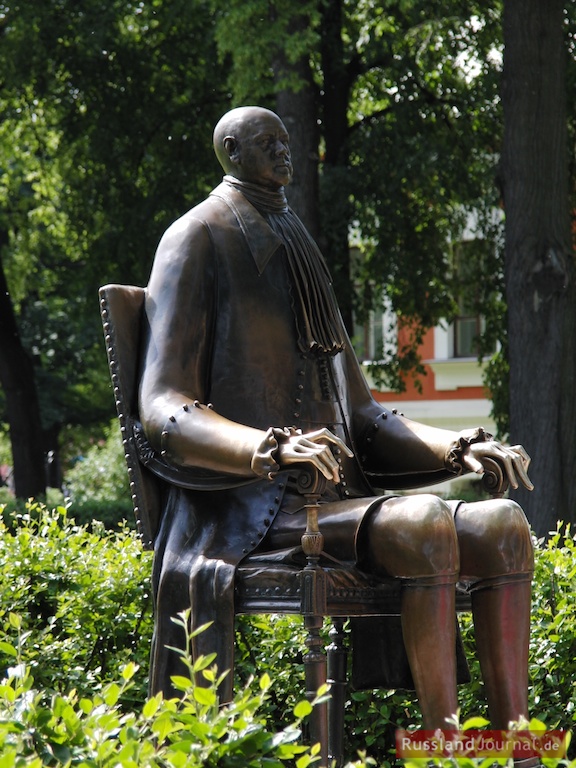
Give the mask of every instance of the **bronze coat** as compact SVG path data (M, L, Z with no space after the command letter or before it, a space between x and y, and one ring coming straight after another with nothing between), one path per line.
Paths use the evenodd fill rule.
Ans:
M140 395L140 412L146 435L157 452L164 451L169 464L181 467L182 487L167 486L163 516L155 545L154 587L157 613L151 690L163 688L176 667L173 656L162 651L165 645L182 645L182 638L169 617L191 606L194 626L214 620L213 628L195 640L195 653L216 651L220 670L233 667L233 584L236 565L258 546L282 504L288 473L280 471L273 480L256 477L249 467L254 449L269 427L297 426L305 432L326 425L352 448L355 458L345 462L346 487L339 487L342 498L374 497L375 488L409 487L444 480L449 474L431 445L435 442L427 428L388 411L373 400L349 342L344 352L322 360L301 354L298 348L289 276L284 263L282 242L254 207L235 189L224 182L204 201L172 225L159 245L147 291L145 344ZM224 488L209 490L215 477Z

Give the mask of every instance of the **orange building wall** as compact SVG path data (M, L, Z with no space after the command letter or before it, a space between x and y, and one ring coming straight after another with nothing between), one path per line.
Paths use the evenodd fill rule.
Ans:
M426 375L419 377L421 392L417 388L412 377L405 378L406 391L401 393L382 392L374 390L371 392L377 401L388 401L392 399L396 402L420 400L450 400L481 399L489 397L489 392L484 386L469 386L459 387L454 390L445 390L437 391L435 387L435 375L430 366L424 363ZM420 351L421 360L434 360L434 332L431 328L425 335ZM403 336L406 332L401 329L399 333L399 347L404 342Z

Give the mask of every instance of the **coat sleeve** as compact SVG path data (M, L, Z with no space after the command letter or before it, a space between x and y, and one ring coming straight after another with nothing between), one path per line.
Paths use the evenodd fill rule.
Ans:
M256 477L251 463L257 451L267 444L267 433L226 419L209 407L211 354L215 327L215 299L217 291L217 273L214 251L209 232L204 224L188 214L174 224L165 234L157 251L146 295L145 308L141 378L139 393L139 413L145 433L153 448L170 464L187 468L197 468L244 477ZM272 438L270 456L274 447Z
M363 469L373 485L389 489L413 488L438 482L454 477L454 473L447 468L446 461L447 452L458 437L458 432L431 427L406 418L395 410L390 410L374 400L353 352L348 351L347 372L355 447Z

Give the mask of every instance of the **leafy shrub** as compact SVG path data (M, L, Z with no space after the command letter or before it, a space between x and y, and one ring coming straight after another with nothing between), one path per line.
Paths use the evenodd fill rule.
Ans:
M556 724L560 728L569 728L576 720L576 707L574 683L576 679L576 539L568 528L562 533L558 530L543 549L537 552L535 572L535 585L533 593L530 671L532 704L534 711L545 713L547 724Z
M61 691L74 687L83 695L118 675L120 667L131 661L137 663L141 670L137 683L130 688L143 700L146 688L146 673L152 623L150 591L151 556L143 551L135 534L125 528L113 533L96 524L90 529L74 524L63 507L50 511L40 505L28 504L28 512L13 519L11 527L0 522L0 565L3 575L0 585L0 623L12 612L20 615L27 640L22 650L23 660L30 668L38 686ZM11 660L0 651L0 670L11 664Z
M17 499L9 488L5 487L0 487L0 506L2 507L4 519L8 519L12 513L25 512L26 508L26 502L21 499Z
M121 670L132 663L129 686L122 683L114 707L120 705L125 714L109 714L120 732L131 721L137 731L145 726L138 713L146 703L146 681L152 624L150 593L151 554L142 551L136 534L125 527L113 532L101 526L78 526L62 508L51 512L40 506L29 505L27 512L0 528L0 566L4 575L0 585L0 626L5 625L5 635L0 645L0 671L14 668L14 656L6 647L20 645L19 658L26 667L43 708L41 718L48 718L50 694L61 709L70 706L83 723L79 728L97 728L94 722L102 700L121 678ZM576 676L576 540L566 531L537 546L530 660L530 712L544 721L547 727L570 730L576 718L573 687ZM282 733L303 692L302 654L305 650L301 619L289 616L237 617L236 689L246 695L251 679L266 673L272 681L258 704L258 717L266 722L266 731ZM346 707L346 755L354 756L364 749L380 766L395 765L394 736L396 727L418 726L421 722L417 699L409 692L393 690L351 692ZM460 688L461 717L486 715L485 698L474 647L472 619L466 614L461 615L462 632L471 668L472 682ZM8 619L11 611L22 616L18 632ZM0 746L0 768L13 763L2 761L3 753ZM93 703L89 706L80 703L85 699Z
M63 490L48 487L45 501L48 507L66 504L70 514L79 524L90 524L94 521L100 522L111 529L127 524L131 527L135 527L134 515L123 448L117 419L114 419L100 434L99 438L92 435L86 438L91 444L88 450L82 455L76 455L73 465L66 471ZM25 513L26 502L15 497L8 487L0 487L0 505L4 505L6 513Z
M103 523L106 528L112 529L126 524L134 528L134 516L122 443L116 418L104 431L104 437L92 445L84 456L80 457L66 475L65 480L69 513L80 524L91 524L94 520Z
M34 681L21 655L23 634L20 619L11 613L8 625L19 632L18 644L1 643L2 650L14 659L15 665L8 669L5 681L0 687L0 764L43 766L73 765L109 767L216 768L282 768L287 764L305 768L313 763L317 749L304 747L299 742L301 719L309 713L311 706L306 700L298 703L294 710L294 721L280 731L271 730L260 711L270 685L270 678L265 673L260 679L259 689L255 694L248 688L241 690L230 704L220 707L216 691L218 680L208 658L192 662L187 658L189 677L179 677L176 682L183 699L165 701L160 695L149 699L138 712L124 712L117 703L127 696L136 667L132 662L121 671L120 683L110 681L97 695L80 697L76 692L48 695L34 687ZM199 688L191 682L202 671L209 684Z
M111 528L125 519L131 521L133 516L129 484L120 432L116 419L105 429L103 439L90 447L85 456L79 457L75 464L66 474L65 481L71 512L79 522L86 523L92 520L99 520Z
M106 502L89 499L82 502L75 500L66 501L69 516L75 520L78 524L90 526L94 523L103 525L108 530L127 528L135 529L136 526L132 502L128 499L117 499L110 502Z

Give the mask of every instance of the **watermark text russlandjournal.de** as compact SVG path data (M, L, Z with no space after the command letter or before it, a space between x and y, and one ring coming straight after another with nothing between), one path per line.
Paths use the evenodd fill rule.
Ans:
M544 758L560 759L565 757L568 741L568 732L560 730L543 731L521 730L508 731L498 730L453 730L443 729L410 731L399 729L396 732L396 756L402 758L422 759L439 758L503 758L512 757L516 759L522 759L536 756Z

